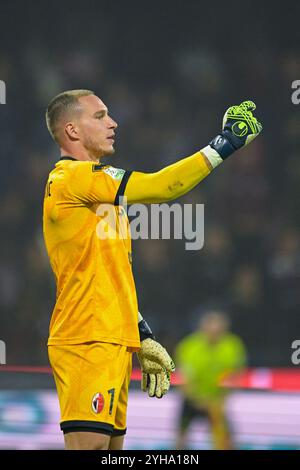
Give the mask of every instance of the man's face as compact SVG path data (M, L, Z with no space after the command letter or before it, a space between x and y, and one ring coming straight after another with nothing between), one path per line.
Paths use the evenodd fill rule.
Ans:
M224 335L227 331L227 322L225 318L221 315L217 314L212 314L203 320L200 325L201 325L200 331L205 334L208 340L213 343L218 342Z
M90 95L79 98L82 110L77 120L77 129L80 140L82 144L89 152L92 156L99 158L106 155L112 155L115 151L113 146L114 144L115 129L117 128L117 124L108 114L107 108L100 98L94 95Z

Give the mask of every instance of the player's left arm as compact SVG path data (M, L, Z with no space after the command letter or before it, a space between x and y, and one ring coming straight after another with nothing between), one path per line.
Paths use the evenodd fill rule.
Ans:
M133 171L129 179L124 194L127 203L160 203L170 201L179 197L187 193L209 175L213 168L209 160L203 152L199 151L188 157L182 159L154 173L145 173Z
M177 198L188 192L202 181L217 166L221 163L229 156L237 150L249 144L262 131L262 126L252 114L256 106L252 101L246 101L237 106L232 106L226 112L223 118L223 122L222 131L205 147L194 154L166 167L159 171L154 173L149 173L133 172L128 181L124 193L128 203L158 203L172 200Z

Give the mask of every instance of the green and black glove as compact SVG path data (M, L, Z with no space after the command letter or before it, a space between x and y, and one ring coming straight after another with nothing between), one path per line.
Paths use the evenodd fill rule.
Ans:
M209 160L213 168L219 164L234 152L239 149L246 146L256 138L262 130L262 125L253 114L253 112L256 108L254 101L243 101L240 105L229 107L225 113L223 119L222 131L209 143L209 145L201 150Z

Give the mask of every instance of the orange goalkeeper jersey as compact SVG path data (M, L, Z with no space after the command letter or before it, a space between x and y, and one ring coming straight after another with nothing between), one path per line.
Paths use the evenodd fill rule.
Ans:
M135 348L140 348L138 326L138 309L135 286L131 264L131 241L128 221L126 212L122 206L118 205L119 198L124 192L130 173L110 166L84 161L78 161L71 157L63 157L56 165L49 175L44 197L43 229L46 246L57 285L57 297L50 324L49 345L85 343L91 341L99 341L124 345Z

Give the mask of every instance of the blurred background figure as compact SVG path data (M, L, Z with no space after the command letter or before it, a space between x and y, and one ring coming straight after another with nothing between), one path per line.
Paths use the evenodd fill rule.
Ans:
M226 398L229 392L221 386L222 380L229 375L241 371L246 362L246 355L245 348L241 339L230 332L230 325L228 317L223 312L210 310L202 316L197 331L183 338L176 347L176 364L182 374L183 380L182 392L183 400L176 443L176 449L186 449L186 439L189 426L194 418L203 418L208 420L211 428L213 447L219 450L233 449L233 441L226 413Z

